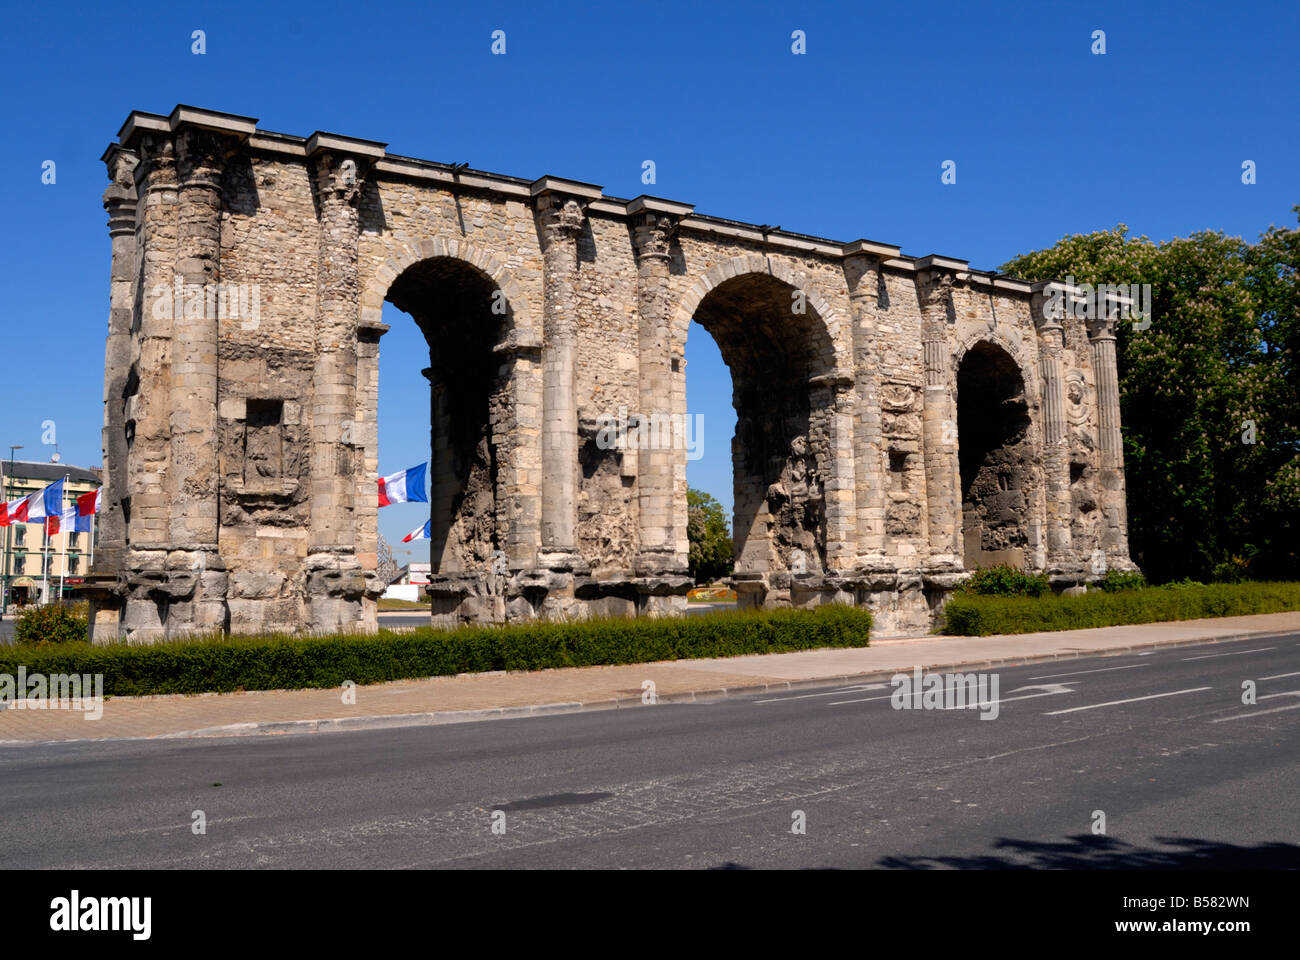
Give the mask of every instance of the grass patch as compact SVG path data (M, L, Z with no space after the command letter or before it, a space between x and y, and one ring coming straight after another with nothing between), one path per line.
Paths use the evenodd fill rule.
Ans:
M840 605L827 605L811 610L720 612L699 616L657 619L603 619L564 624L537 623L440 631L425 627L402 635L385 631L372 635L308 637L274 636L173 641L152 645L91 645L86 642L0 648L0 673L15 674L20 664L30 673L102 673L107 696L338 687L346 681L369 684L401 679L502 670L535 670L563 667L624 664L835 647L866 647L872 618L867 611Z
M945 606L943 634L969 636L1024 633L1268 613L1300 610L1300 582L1254 582L1207 584L1187 582L1156 587L1094 591L1075 597L1052 595L1039 597L987 596L959 592Z
M432 607L431 602L412 601L396 598L380 598L377 603L379 611L423 611L430 612Z

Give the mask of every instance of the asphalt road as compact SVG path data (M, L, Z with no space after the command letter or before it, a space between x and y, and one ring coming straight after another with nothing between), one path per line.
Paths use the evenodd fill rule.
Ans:
M0 867L894 867L1091 867L1300 866L1300 634L1101 658L1047 662L1000 670L996 720L971 710L893 710L888 689L855 687L547 717L377 731L203 740L101 742L0 747ZM1241 704L1244 680L1257 683L1257 704ZM191 831L195 810L204 811L206 834ZM791 832L801 810L807 833ZM1100 811L1105 817L1105 834L1093 834Z

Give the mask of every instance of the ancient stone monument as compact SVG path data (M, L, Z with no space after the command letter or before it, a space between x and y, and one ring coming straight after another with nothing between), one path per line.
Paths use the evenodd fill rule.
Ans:
M319 132L305 138L263 131L250 119L180 105L168 116L133 112L105 154L112 271L103 435L106 481L92 631L96 638L148 639L205 630L374 629L377 593L377 366L386 300L411 316L429 342L434 623L683 611L687 585L686 454L670 425L687 415L683 351L692 317L715 338L734 380L735 584L744 605L804 606L833 601L870 605L882 634L924 628L948 591L975 565L1003 561L1049 573L1059 587L1077 586L1115 567L1129 569L1113 319L1065 320L1047 306L1069 290L974 270L962 259L903 256L897 247L860 239L844 243L697 214L691 205L647 196L620 200L590 184L548 176L531 181L389 154L382 143ZM597 443L600 422L623 411L642 417L638 443Z

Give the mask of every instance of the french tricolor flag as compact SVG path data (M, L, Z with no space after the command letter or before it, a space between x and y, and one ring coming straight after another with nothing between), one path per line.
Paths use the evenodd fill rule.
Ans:
M99 510L101 490L95 490L76 497L75 504L64 508L61 514L48 517L46 521L47 532L52 535L62 532L67 533L92 532L92 518Z
M102 488L77 496L75 501L77 516L83 518L87 518L99 512L101 501Z
M401 542L410 542L417 539L431 539L431 520L426 520L424 524L403 538Z
M63 509L64 480L60 479L44 488L25 497L10 501L0 511L0 525L45 521L47 517L60 517Z
M427 466L427 462L378 480L379 507L405 502L428 502L424 491Z

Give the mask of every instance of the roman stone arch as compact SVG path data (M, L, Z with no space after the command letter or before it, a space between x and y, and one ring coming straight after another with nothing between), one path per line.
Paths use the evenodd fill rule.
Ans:
M853 381L840 365L850 363L837 342L841 318L816 286L777 257L737 256L713 266L687 289L674 314L672 350L683 354L691 318L715 339L731 372L737 425L732 447L735 508L732 528L737 552L735 581L743 603L788 602L795 577L824 575L836 562L844 532L840 527L848 515L828 494L851 481L852 458L835 456L836 445L852 427L835 413L836 392Z
M710 268L694 282L682 297L674 313L672 336L673 349L679 354L683 351L690 323L700 304L715 288L729 280L746 275L768 275L784 283L787 287L804 293L809 314L818 318L819 349L825 353L829 362L823 373L830 374L835 370L848 371L852 370L852 361L842 335L843 318L814 283L779 258L752 254L733 257Z
M1032 380L1008 338L983 334L965 342L956 354L958 470L961 501L961 527L964 565L971 569L1003 563L1019 569L1042 567L1037 558L1039 534L1035 512L1042 494L1041 447L1035 426Z
M982 345L993 345L1008 355L1014 363L1025 385L1031 404L1036 405L1038 401L1035 388L1038 379L1033 373L1031 360L1025 356L1025 351L1019 339L1008 336L997 330L981 331L966 335L957 342L951 358L951 367L954 374L958 371L966 355L972 348Z
M360 320L362 326L382 325L382 305L394 281L412 266L424 260L447 258L461 261L483 274L500 290L509 306L507 329L509 342L536 345L541 344L541 329L536 310L525 290L505 265L505 258L458 238L437 236L414 241L391 238L384 244L390 255L380 266L364 278L360 299Z
M1031 284L937 255L906 257L897 246L865 240L838 241L696 213L694 205L648 196L620 200L596 185L549 175L530 180L391 154L383 143L317 131L306 138L260 130L256 120L180 105L168 115L133 112L104 155L111 183L103 198L112 246L103 443L105 483L91 593L95 639L144 641L202 631L371 630L377 628L377 478L411 465L378 462L378 365L387 299L416 318L429 340L436 574L431 624L685 612L687 577L686 450L601 443L598 425L621 413L686 415L684 346L692 317L712 333L731 369L740 427L733 447L741 555L734 584L749 605L808 606L831 601L870 606L878 635L927 629L945 596L984 556L1015 549L1061 587L1085 584L1107 568L1129 568L1113 325L1058 316L1052 304L1073 302L1063 284ZM992 411L1022 410L1006 438L950 429L981 402ZM182 309L159 311L158 290L198 299Z

